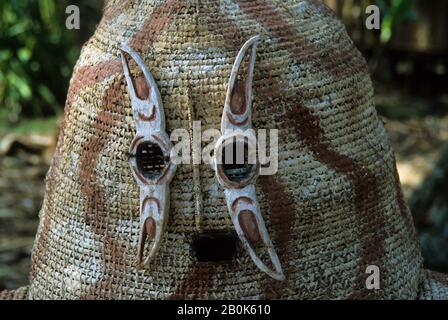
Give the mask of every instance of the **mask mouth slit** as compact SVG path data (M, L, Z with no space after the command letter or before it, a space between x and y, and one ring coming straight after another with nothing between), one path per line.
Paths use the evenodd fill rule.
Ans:
M220 263L231 262L236 255L238 246L238 238L234 232L212 231L207 231L193 237L191 244L191 250L193 254L199 262L211 262Z

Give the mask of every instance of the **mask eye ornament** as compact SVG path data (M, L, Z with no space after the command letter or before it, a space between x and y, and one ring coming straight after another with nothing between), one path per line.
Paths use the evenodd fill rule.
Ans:
M140 188L140 226L137 259L137 268L140 269L149 265L156 255L161 243L166 226L169 209L169 185L176 171L176 164L170 160L170 155L172 144L165 130L165 116L160 94L154 79L141 57L131 48L124 44L120 48L121 59L131 101L133 114L137 132L129 148L130 156L129 162L133 176ZM143 73L142 77L134 79L130 71L126 53L132 58ZM143 258L145 245L147 239L152 241L148 256Z
M228 209L236 231L244 247L258 268L273 278L280 281L285 279L279 259L268 233L262 216L256 194L255 184L260 168L256 155L257 145L255 134L252 125L252 103L253 95L252 90L254 68L256 57L256 51L259 37L257 36L247 41L239 52L233 67L229 82L226 100L221 123L221 131L222 135L216 143L212 165L219 183L223 186ZM258 255L255 249L260 246L266 250L275 270L267 266ZM249 51L247 74L243 70L243 61Z

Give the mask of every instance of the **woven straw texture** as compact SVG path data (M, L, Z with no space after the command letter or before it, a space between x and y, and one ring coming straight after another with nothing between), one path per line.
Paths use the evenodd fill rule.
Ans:
M16 290L7 290L0 292L0 300L24 300L27 298L29 287L23 287Z
M448 300L448 276L438 273L430 271L425 271L424 281L420 290L420 299L425 300Z
M343 26L328 8L317 1L281 0L163 0L120 1L107 1L102 19L95 33L85 46L74 70L66 105L65 116L54 160L48 175L46 195L40 215L41 220L33 252L28 299L281 299L390 299L443 298L448 296L446 281L434 280L422 267L422 260L411 216L403 199L393 153L385 129L374 108L373 91L365 61L348 36ZM254 76L254 124L256 128L279 129L279 171L275 176L259 177L257 184L257 194L267 227L284 268L286 280L282 282L271 279L255 267L247 253L239 248L237 258L226 264L215 264L196 261L190 250L191 237L196 234L193 165L180 165L171 184L171 205L167 230L157 258L149 269L137 271L135 267L139 227L139 190L131 174L128 162L128 148L135 134L131 105L118 53L118 44L125 41L142 56L157 81L165 109L168 131L178 128L189 128L192 120L201 120L203 129L219 129L229 76L238 51L246 40L257 34L261 36ZM223 192L210 166L203 164L200 171L200 190L203 201L202 224L203 230L232 230L233 226L228 213ZM367 265L378 265L381 271L381 289L366 290ZM131 64L131 72L137 72L136 66Z

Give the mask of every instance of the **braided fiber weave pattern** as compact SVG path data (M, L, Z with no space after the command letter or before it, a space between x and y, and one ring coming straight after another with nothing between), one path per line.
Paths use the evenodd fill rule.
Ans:
M448 300L448 276L435 272L429 271L425 271L424 280L421 287L420 294L420 299L425 300Z
M41 220L33 252L28 299L327 299L418 298L426 278L411 216L402 195L393 152L383 125L375 111L372 86L365 61L331 11L318 1L285 0L108 0L104 10L104 15L94 35L85 45L73 73L56 153L48 176L45 200L40 214ZM243 42L257 34L261 36L254 76L254 124L256 128L279 129L279 170L276 175L260 177L257 184L258 197L267 227L284 268L286 281L280 282L271 279L257 269L245 251L240 248L236 259L226 264L196 262L190 251L191 237L196 234L193 165L180 165L171 185L171 206L166 234L157 257L149 269L137 271L135 267L139 226L139 191L128 166L128 149L135 132L131 105L118 54L118 45L125 41L142 56L157 81L164 104L168 131L189 127L189 110L194 110L194 120L202 120L202 127L219 129L228 81L234 60ZM233 230L222 190L210 166L203 164L199 170L203 203L202 226L204 230ZM381 289L366 290L366 267L377 264L381 270ZM433 290L436 284L428 281L423 287ZM137 72L136 66L131 64L131 71Z
M16 290L7 290L0 292L0 300L24 300L27 298L29 287L27 286L23 287L22 287Z

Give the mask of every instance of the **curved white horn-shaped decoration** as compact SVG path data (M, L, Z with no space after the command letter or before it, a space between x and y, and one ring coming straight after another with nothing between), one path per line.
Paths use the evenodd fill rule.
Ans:
M252 101L253 97L252 88L257 46L259 37L255 36L245 43L238 54L231 73L226 100L221 121L221 131L222 135L215 147L213 165L218 180L225 189L225 196L229 212L237 233L244 247L258 268L273 278L280 281L285 279L279 259L265 225L256 195L255 182L258 176L259 166L256 155L257 146L255 134L252 127ZM257 245L266 250L275 270L267 266L260 258L255 250ZM250 52L246 74L244 74L243 62L248 52ZM232 159L229 163L228 153ZM249 159L244 159L246 154Z
M137 259L137 268L145 267L154 259L160 246L167 222L169 209L169 185L176 170L176 164L170 160L170 155L172 144L165 130L165 116L160 94L154 79L141 57L131 48L123 44L120 48L122 64L132 105L133 117L135 121L137 132L130 146L129 151L131 156L129 161L132 173L140 189L140 229ZM142 77L134 79L131 74L126 54L132 58L143 73ZM144 258L144 250L147 239L153 241L148 256Z

